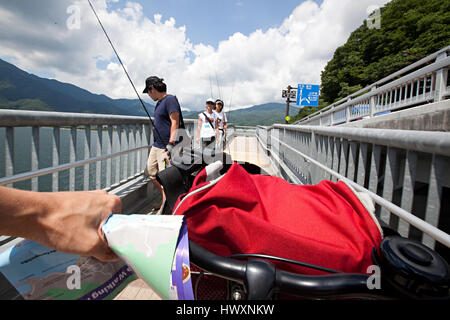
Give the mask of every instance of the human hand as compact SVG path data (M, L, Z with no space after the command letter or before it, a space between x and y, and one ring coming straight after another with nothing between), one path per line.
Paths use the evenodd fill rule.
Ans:
M171 156L174 146L174 144L169 143L166 147L167 153L169 157Z
M37 217L34 231L31 231L27 238L59 251L84 256L92 256L104 262L113 261L118 259L115 253L110 249L102 232L101 228L111 214L120 214L123 206L119 197L113 195L109 195L106 191L100 190L99 191L81 192L58 192L41 194L46 198L43 213Z

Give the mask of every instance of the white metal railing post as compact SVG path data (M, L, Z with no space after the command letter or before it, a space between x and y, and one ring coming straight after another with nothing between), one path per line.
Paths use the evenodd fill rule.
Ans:
M141 137L142 135L141 134L142 126L135 126L135 147L142 145ZM141 172L142 168L142 165L141 158L142 160L141 151L138 151L135 158L135 163L136 169L135 167L135 172Z
M54 127L53 129L52 142L52 166L54 167L59 165L60 163L61 145L61 132L60 127ZM59 172L56 172L52 174L52 191L56 193L59 189Z
M416 176L418 156L416 152L412 152L408 150L406 154L405 161L405 166L403 180L403 186L401 202L401 207L407 211L413 213L414 190L416 182ZM410 228L409 224L402 220L399 221L398 231L401 236L408 237L409 235Z
M113 148L113 126L109 125L108 124L107 141L106 148L106 152L111 155ZM111 186L112 182L112 159L108 159L106 162L106 186Z
M273 156L278 160L282 159L281 158L280 149L279 137L280 139L280 132L281 130L277 128L272 128L271 131L271 138L272 152L271 150L272 156ZM281 171L281 167L279 163L279 161L277 161L277 170L280 171Z
M133 124L131 127L130 125L128 129L129 133L129 145L128 149L131 149L136 147L135 134L136 136L135 127ZM128 174L127 177L131 174L134 174L135 170L135 154L133 153L131 154L129 154L129 160L130 174Z
M76 161L77 149L77 128L76 126L72 126L70 130L69 147L69 162L73 163L74 162ZM69 170L69 191L74 191L77 189L76 188L75 168L73 168Z
M443 68L436 72L436 77L435 90L434 101L436 102L441 101L443 100L443 96L446 91L446 87L447 79L446 79L448 75L447 69ZM447 53L446 52L442 52L437 56L436 61L442 60L443 59L447 57Z
M330 126L333 126L335 122L334 114L335 116L334 109L334 105L331 109L330 118Z
M31 171L35 171L39 169L40 157L40 153L39 155L40 149L40 128L35 126L32 129L31 150ZM38 178L33 178L31 181L31 190L36 192L39 190L38 183Z
M397 175L397 171L399 166L398 161L398 151L394 148L388 147L386 153L386 160L384 174L383 188L383 192L382 197L388 201L393 202L394 193L395 185L395 178ZM389 225L391 217L390 212L383 208L381 209L380 217L385 223Z
M366 187L366 177L368 170L367 170L369 166L369 160L370 160L368 156L369 152L369 144L365 143L360 143L358 157L358 165L356 182L360 185Z
M122 137L123 137L124 149L121 150L126 150L130 147L129 142L130 142L129 137L129 127L130 126L126 125L124 126L123 127L124 133ZM123 182L127 178L129 170L129 154L125 155L124 155L123 159L124 161L122 166L124 171L123 174Z
M318 143L315 131L311 131L310 151L309 156L313 158L313 159L317 159L318 157ZM309 168L309 171L311 179L311 184L316 184L320 182L318 167L313 166Z
M96 149L95 156L99 158L102 154L102 144L103 138L102 140L103 132L103 126L99 125L97 128L95 136ZM95 188L96 190L101 189L101 176L102 170L101 166L102 162L100 161L95 163Z
M349 123L351 120L351 114L352 106L350 105L349 104L346 108L346 121L344 122ZM352 99L348 99L349 102Z
M84 145L84 158L85 160L90 158L91 156L92 158L91 149L91 126L87 125L86 125L84 130L85 134L85 137L83 145ZM90 190L90 164L86 164L84 167L83 178L83 190L87 191Z
M429 186L427 198L427 202L425 216L425 221L434 226L438 227L440 216L441 207L443 191L443 180L445 168L446 159L433 153L430 169ZM428 235L424 234L422 239L423 243L434 249L435 244L435 240Z
M375 116L376 112L376 105L378 96L375 94L373 94L370 98L370 118L373 118ZM377 90L377 86L373 86L371 89L371 91L372 93Z
M14 128L12 127L6 127L6 133L5 131L6 136L5 147L5 175L8 176L12 176L14 173L14 153L15 155L14 148ZM12 184L8 184L7 186L12 188Z
M143 138L142 136L143 145L147 145L149 146L151 145L150 140L151 142L152 132L152 127L150 123L148 124L150 125L145 125L143 131ZM144 168L146 167L148 156L149 156L150 148L146 151L148 152L144 152L143 161ZM193 135L190 136L193 137Z
M113 185L117 185L120 184L120 174L121 170L120 169L121 167L122 157L116 157L114 163L115 167L114 168L114 180ZM121 143L121 127L122 126L119 125L115 126L115 131L113 131L115 138L116 144L115 153L119 152L122 150Z

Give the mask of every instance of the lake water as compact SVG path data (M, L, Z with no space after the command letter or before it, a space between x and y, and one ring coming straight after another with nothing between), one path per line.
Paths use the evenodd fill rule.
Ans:
M14 174L22 173L31 171L31 152L32 128L14 128ZM147 156L147 152L139 152L139 157L140 161L136 161L137 154L126 155L111 159L111 180L113 184L118 182L128 177L136 172L136 167L142 171L146 162ZM52 150L53 128L40 128L39 149L39 169L52 167ZM96 137L97 131L91 131L91 156L85 154L86 137L84 129L77 130L76 149L76 161L82 160L97 156L98 143ZM59 164L64 164L69 163L70 137L71 133L70 129L60 129L60 155ZM5 139L6 128L0 128L0 178L5 176ZM112 136L112 153L127 150L135 147L134 143L129 147L125 144L126 136L123 132L120 136L123 148L120 150L119 137L116 130ZM52 173L38 178L38 191L46 192L52 191ZM75 168L75 190L84 190L84 174L85 166ZM59 172L58 182L60 191L69 191L69 170ZM96 164L89 165L89 190L98 189L96 185ZM101 161L101 171L100 188L110 187L106 185L106 160ZM107 154L108 131L104 130L102 133L102 155ZM31 190L31 180L14 183L13 187L26 190ZM135 172L131 172L133 161Z

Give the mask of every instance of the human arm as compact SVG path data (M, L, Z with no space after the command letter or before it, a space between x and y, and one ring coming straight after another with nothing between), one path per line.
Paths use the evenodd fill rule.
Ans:
M224 134L226 137L227 131L227 117L225 112L223 117L224 127Z
M197 144L200 140L200 135L202 123L202 120L200 116L199 115L198 121L197 132L196 138Z
M26 191L4 187L0 187L0 235L20 237L28 239L62 252L87 256L92 256L102 261L114 261L118 259L114 253L108 246L101 230L102 225L112 213L120 213L122 208L121 200L116 196L110 195L105 191L75 192L60 192L46 193Z
M169 143L175 143L176 141L177 135L177 131L179 127L180 116L179 112L173 112L168 116L170 117L171 125L170 134Z
M215 120L216 137L219 137L220 133L219 128L219 119L217 116Z
M177 98L174 96L170 95L168 95L165 101L165 109L169 118L171 124L170 127L169 144L175 144L177 139L178 131L180 125L181 113L181 108Z

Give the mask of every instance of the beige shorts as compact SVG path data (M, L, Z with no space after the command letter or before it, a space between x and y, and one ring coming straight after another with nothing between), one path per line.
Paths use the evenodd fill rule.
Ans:
M164 170L166 166L169 166L169 158L167 153L165 149L161 149L154 146L152 146L149 157L148 158L146 169L146 175L148 175L150 179L155 180L156 178L156 174L160 171Z

